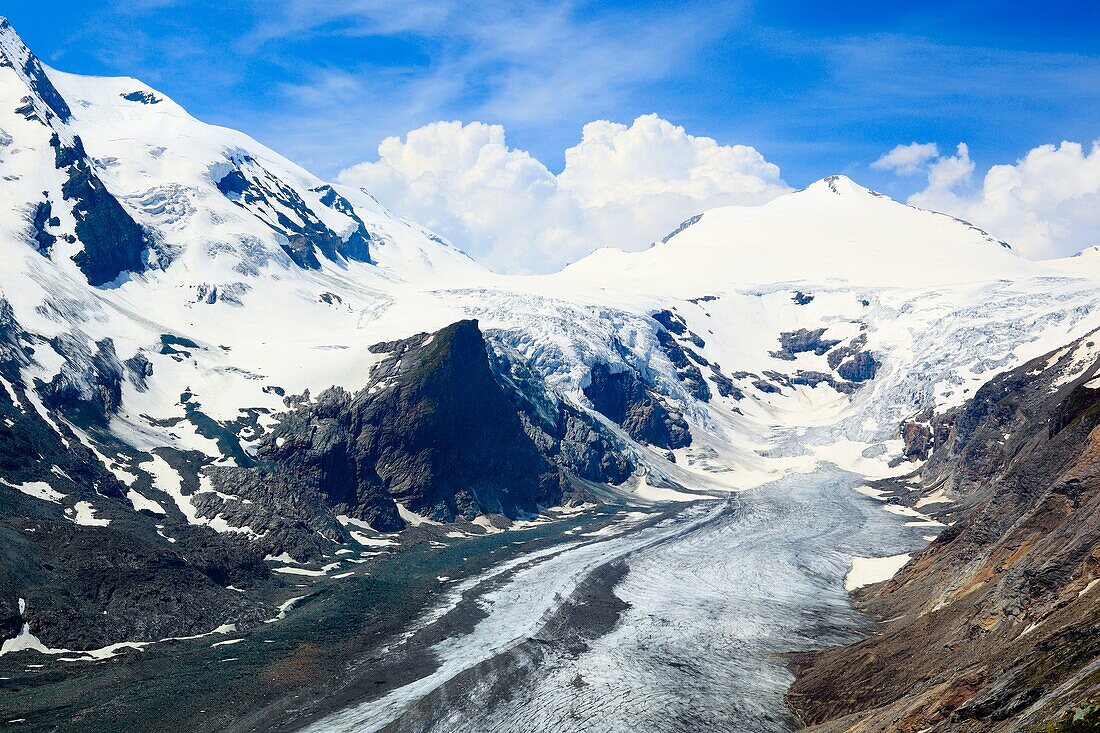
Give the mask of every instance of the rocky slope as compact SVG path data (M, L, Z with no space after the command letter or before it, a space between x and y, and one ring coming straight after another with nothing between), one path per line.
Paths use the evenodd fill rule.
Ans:
M465 320L434 332L370 347L385 357L372 367L370 385L353 394L337 386L295 405L257 444L255 465L247 467L215 467L211 475L219 494L240 497L225 499L216 511L234 516L234 521L267 530L269 522L256 523L249 516L270 512L272 487L277 487L283 517L304 497L312 496L338 515L358 520L379 531L398 531L406 526L397 505L434 521L473 520L486 513L517 517L568 501L586 499L580 480L616 484L627 479L634 468L625 446L587 415L552 401L535 386L513 379L508 356L496 354L491 365L486 343L475 321ZM302 548L288 547L285 541L279 546L298 556ZM329 527L335 530L335 516L329 516ZM508 372L499 377L494 368Z
M147 462L137 464L131 488L121 482L77 436L78 424L105 437L123 368L95 375L88 400L41 383L37 389L68 421L40 416L30 404L35 392L21 381L18 365L34 359L8 308L0 301L4 340L0 405L0 499L0 532L9 560L0 569L10 596L0 600L4 637L29 634L49 648L87 650L135 639L191 635L229 623L244 627L274 616L272 608L240 592L264 584L271 576L262 556L285 555L300 561L322 560L334 543L355 545L347 524L394 532L407 526L398 507L444 523L492 514L514 517L535 514L545 507L590 499L587 482L618 484L634 471L630 449L593 418L541 392L505 354L492 354L475 321L462 321L439 331L370 347L385 357L372 367L369 386L353 394L336 386L311 399L309 394L285 400L290 407L257 442L253 456L244 452L237 437L225 430L219 437L239 465L218 465L193 454L163 450L152 458L180 476L176 491L167 491Z
M1100 336L1094 333L990 380L965 405L933 420L934 450L919 474L921 495L949 526L891 580L856 593L858 605L884 622L879 632L862 643L798 659L795 665L800 675L789 696L791 705L814 731L933 731L1084 730L1100 724L1096 710L1100 692L1100 504Z
M20 368L33 360L32 338L19 328L6 301L0 300L0 553L0 633L9 648L98 649L127 639L156 639L202 633L226 623L256 623L274 613L265 604L228 588L254 586L269 578L269 570L255 550L213 530L173 520L159 504L146 501L137 513L131 503L135 492L122 483L79 438L75 425L35 410L37 400L51 398L59 404L59 414L77 414L103 422L112 401L110 380L101 380L85 402L72 392L44 384L28 385L21 381ZM166 542L166 526L173 538Z

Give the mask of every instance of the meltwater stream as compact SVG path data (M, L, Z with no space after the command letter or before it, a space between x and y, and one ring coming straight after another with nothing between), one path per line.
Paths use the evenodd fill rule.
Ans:
M781 656L785 652L851 642L867 629L867 621L853 610L841 583L853 555L890 556L922 546L921 532L854 491L858 478L838 471L825 470L782 480L729 498L687 505L661 524L593 544L579 545L523 570L483 600L488 615L468 634L446 640L435 649L442 664L435 674L376 700L337 712L310 726L312 733L365 733L369 731L584 731L588 732L707 731L769 732L793 730L782 698L792 679ZM555 644L551 621L561 602L585 578L619 560L627 569L613 593L628 604L612 628L580 648L574 643Z

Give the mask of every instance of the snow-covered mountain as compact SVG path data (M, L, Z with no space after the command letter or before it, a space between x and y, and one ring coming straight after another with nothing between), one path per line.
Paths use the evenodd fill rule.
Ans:
M553 276L523 277L488 273L444 239L387 211L366 191L326 183L243 134L197 121L161 92L130 78L85 78L45 68L4 21L0 25L0 383L0 538L27 561L0 569L0 639L34 631L44 647L81 649L204 631L228 623L252 623L275 614L267 598L235 591L266 583L270 564L341 566L337 553L380 542L379 534L424 521L458 521L463 531L478 532L553 504L615 493L635 502L668 498L678 488L737 489L830 461L870 476L905 472L925 455L930 414L961 403L989 378L1100 326L1100 293L1092 273L1026 261L986 233L953 218L905 206L837 175L760 207L706 211L643 253L599 251ZM136 577L155 564L176 569L161 579L186 599L169 612L132 598L106 618L101 600L65 600L74 580L53 559L62 545L126 555ZM122 600L130 577L115 578Z
M717 208L694 217L641 255L602 249L565 269L569 277L585 282L604 283L607 272L618 272L630 288L665 293L678 287L711 288L805 280L847 282L865 285L921 287L1034 276L1045 270L1013 254L1007 245L983 231L953 217L904 205L863 187L844 176L832 176L761 206Z

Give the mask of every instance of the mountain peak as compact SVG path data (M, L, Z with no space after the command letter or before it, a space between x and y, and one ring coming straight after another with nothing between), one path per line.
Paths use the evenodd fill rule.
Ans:
M7 19L0 16L0 68L7 67L12 68L28 90L31 104L35 113L48 125L52 116L63 122L68 122L72 114L68 105L50 81L37 57L32 53Z
M845 281L862 285L920 287L1033 276L1039 268L1016 255L988 233L952 217L907 205L859 185L844 175L834 175L759 206L730 206L708 210L665 240L664 244L636 254L597 253L562 271L573 277L630 283L632 288L666 292L673 283L686 294L716 291L733 286L794 282Z
M880 196L882 195L858 184L844 174L834 174L818 180L806 187L803 191L828 193L836 195L863 195Z

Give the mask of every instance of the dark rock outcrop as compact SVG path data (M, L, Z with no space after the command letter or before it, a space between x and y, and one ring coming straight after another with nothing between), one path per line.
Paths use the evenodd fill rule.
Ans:
M662 351L674 366L678 378L695 398L706 403L712 396L709 386L701 371L694 361L706 364L706 360L696 355L696 360L689 359L688 354L689 349L680 345L676 340L667 330L659 329L656 335Z
M251 156L239 154L230 156L229 162L233 167L215 182L218 189L235 204L255 215L284 240L281 245L286 253L298 266L309 269L320 269L317 252L336 262L345 259L370 262L370 235L350 204L330 187L319 188L322 204L351 217L357 226L348 234L343 236L329 228L316 214L296 191L270 172Z
M207 632L225 623L254 624L275 614L272 608L257 600L224 587L232 583L243 588L265 580L269 573L260 556L245 544L172 515L156 517L133 511L124 487L65 421L45 418L32 406L31 388L23 382L22 369L32 363L31 337L20 330L8 303L0 298L0 433L0 641L16 635L23 624L47 646L77 650L92 649L123 641L148 641ZM61 411L80 405L89 413L106 409L117 395L100 385L85 391L69 378L83 379L90 374L69 372L66 378L42 387ZM106 525L85 526L72 521L76 502L88 502ZM16 488L28 484L46 484L57 499L32 497ZM90 358L111 361L114 349L102 344ZM156 529L160 521L177 541L170 544ZM116 361L107 370L113 383ZM25 610L19 612L19 598L24 600Z
M149 105L159 104L162 100L154 94L140 90L131 92L119 94L121 98L128 101Z
M79 333L62 334L51 340L51 346L64 360L60 371L48 383L40 384L38 390L47 406L53 409L82 417L96 423L105 424L121 403L124 368L115 352L113 341L109 337L96 342L94 352L89 346L85 337Z
M668 310L662 310L650 315L661 326L656 333L661 350L672 363L678 377L695 399L706 402L710 401L712 394L709 386L698 365L709 366L708 360L693 350L689 344L699 348L705 348L705 341L689 329L682 317ZM684 340L684 344L679 343L677 339Z
M67 173L69 179L61 186L64 199L72 202L72 212L76 221L75 232L84 248L72 258L92 285L98 286L110 283L126 272L141 272L145 269L144 254L149 245L146 233L104 185L95 172L79 138L74 138L72 145L64 145L55 133L51 141L55 149L56 168Z
M844 379L851 382L862 382L871 380L875 377L879 365L873 356L864 350L844 361L837 367L837 373Z
M658 447L672 449L691 445L691 435L688 425L681 415L667 407L661 397L647 387L637 373L627 370L613 373L604 363L598 363L592 367L590 382L583 390L586 397L591 401L593 408L623 428L632 439Z
M344 214L355 222L356 228L344 241L340 248L341 254L350 259L365 262L371 262L369 246L372 238L365 224L355 211L353 206L330 185L325 185L312 190L316 193L321 193L321 203L325 206Z
M0 66L18 67L21 76L25 79L28 91L40 101L48 111L46 115L53 115L62 123L68 122L71 117L71 110L65 100L50 81L38 59L22 44L7 18L0 18L0 33L12 36L15 54L10 58L5 51L0 51ZM51 120L42 120L45 125ZM22 52L22 57L18 56Z
M669 233L660 240L662 244L666 243L676 236L697 223L702 219L703 215L701 213L693 216L682 222L676 229Z
M933 446L933 435L930 427L922 423L914 422L907 422L902 425L901 434L904 443L903 456L906 460L915 461L922 461L928 458Z
M830 368L836 370L839 376L848 381L858 383L868 381L874 378L877 373L879 364L872 354L864 350L866 343L866 334L861 334L846 345L841 347L835 348L828 352L827 359Z
M730 397L735 400L739 400L744 399L745 395L743 391L726 375L722 371L719 364L715 363L710 363L711 377L720 395L724 397Z
M705 348L705 341L700 337L689 329L682 317L668 310L663 310L655 313L650 316L659 323L668 331L676 336L683 337L691 341L697 348Z
M587 413L553 396L545 387L540 378L531 371L521 355L491 342L489 352L492 369L520 414L524 429L543 455L574 476L598 483L619 484L629 478L635 468L627 447Z
M775 351L769 352L772 357L783 360L791 361L795 360L797 354L809 352L818 355L823 355L840 342L836 340L823 339L826 328L813 329L815 330L804 329L788 332L783 332L779 335L780 349Z
M236 495L251 498L263 492L292 493L297 497L316 497L325 508L367 522L377 530L390 531L404 527L397 503L439 522L475 518L482 513L498 513L512 518L563 502L581 489L577 479L616 483L625 479L634 468L609 435L578 411L549 399L522 365L513 364L505 353L490 354L476 321L461 321L438 332L376 345L372 350L385 356L372 368L371 386L355 394L335 387L295 407L259 442L257 466L249 469L219 469L213 474Z
M770 381L762 379L753 380L753 386L758 390L764 393L772 394L781 392L781 386Z
M61 221L53 215L51 203L48 199L36 205L32 218L32 235L40 252L47 255L58 239L47 229L59 226Z
M0 51L0 63L16 70L28 93L17 111L29 120L37 120L51 131L50 143L54 150L54 166L68 177L62 185L63 198L71 203L75 224L75 235L83 246L73 259L92 285L98 286L110 283L126 272L141 272L144 268L144 254L149 244L145 232L107 189L99 177L78 136L74 135L68 125L72 115L70 107L49 79L39 61L20 40L6 19L0 18L0 32L7 42ZM47 201L37 204L32 216L32 235L40 252L48 253L58 237L46 229L60 224L53 212L54 203Z

